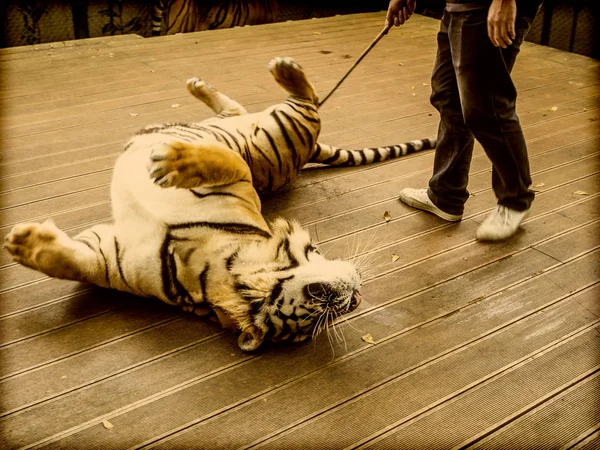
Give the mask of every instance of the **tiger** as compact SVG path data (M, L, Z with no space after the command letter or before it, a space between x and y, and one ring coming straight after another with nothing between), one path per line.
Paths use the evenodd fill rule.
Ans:
M301 342L315 337L337 318L355 310L361 302L361 268L351 261L326 258L311 239L310 234L292 219L279 218L269 222L262 216L259 192L276 189L292 179L307 161L338 165L363 164L418 150L433 144L431 140L387 147L352 151L316 143L320 127L317 94L302 68L292 58L274 58L269 65L273 78L290 94L286 100L259 113L249 114L238 104L199 79L187 80L190 92L214 110L216 116L199 123L150 125L132 137L115 163L111 185L112 223L96 225L71 238L52 222L16 224L5 239L5 246L16 262L52 277L88 283L145 297L153 297L200 316L214 314L223 326L238 334L237 343L242 351L255 351L265 342Z
M151 18L152 32L153 36L200 31L241 26L271 23L277 19L278 0L222 0L210 2L193 0L157 0L154 4Z

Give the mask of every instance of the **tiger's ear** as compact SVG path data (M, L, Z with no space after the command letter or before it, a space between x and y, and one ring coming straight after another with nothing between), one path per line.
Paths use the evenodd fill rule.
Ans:
M247 352L257 350L264 341L264 332L255 326L252 326L247 329L241 332L238 338L238 345L240 349Z

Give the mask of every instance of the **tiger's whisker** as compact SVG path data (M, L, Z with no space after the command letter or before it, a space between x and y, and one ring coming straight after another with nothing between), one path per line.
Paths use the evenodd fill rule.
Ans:
M351 328L360 333L363 333L364 331L360 329L355 326L350 322L349 318L344 315L343 314L340 318L343 322Z
M346 353L347 351L347 341L345 337L343 329L339 324L338 320L340 316L340 314L336 312L334 312L335 316L336 316L334 320L334 327L336 331L337 334L341 336L341 342L343 342Z
M331 327L333 330L334 334L336 337L337 342L341 342L342 338L339 333L338 331L338 327L336 326L337 314L335 311L332 311L332 318Z
M333 338L331 335L330 330L328 326L326 326L326 332L332 353L332 361L335 357L335 351ZM329 320L330 311L328 309L326 312L327 319L325 322L326 324Z
M342 240L337 240L334 244L327 249L328 250L323 251L323 256L326 257L330 254L330 252L339 246L342 242Z

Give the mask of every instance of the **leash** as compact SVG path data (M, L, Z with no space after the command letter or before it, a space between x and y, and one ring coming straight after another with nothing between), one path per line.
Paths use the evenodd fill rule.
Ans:
M390 29L392 25L388 23L378 35L371 43L363 52L346 73L341 79L327 95L318 105L319 108L325 103L344 81L362 60L372 49Z

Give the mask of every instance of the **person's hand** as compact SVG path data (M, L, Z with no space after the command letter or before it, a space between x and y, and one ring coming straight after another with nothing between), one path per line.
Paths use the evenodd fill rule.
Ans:
M394 26L398 26L403 24L410 18L414 11L416 6L416 0L391 0L389 4L385 22L386 27L394 25Z
M516 38L515 25L517 11L516 0L493 0L489 8L487 21L488 35L493 45L497 47L506 48L512 44L512 40Z

